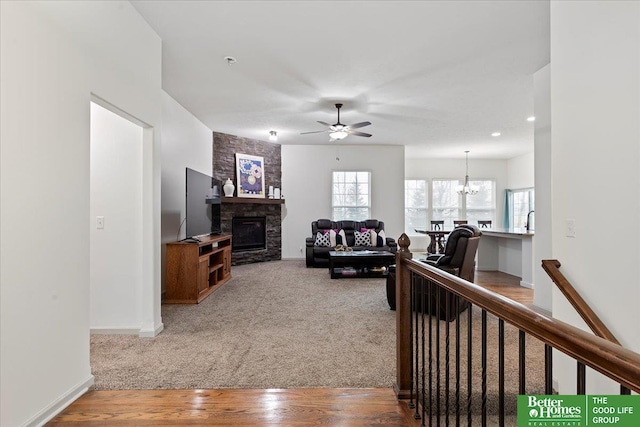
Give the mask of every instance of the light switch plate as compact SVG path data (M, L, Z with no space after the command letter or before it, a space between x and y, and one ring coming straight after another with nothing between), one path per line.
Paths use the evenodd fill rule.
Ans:
M96 228L99 229L104 229L104 216L97 216L96 219Z
M573 219L567 219L566 222L565 233L566 237L574 238L576 237L575 220Z

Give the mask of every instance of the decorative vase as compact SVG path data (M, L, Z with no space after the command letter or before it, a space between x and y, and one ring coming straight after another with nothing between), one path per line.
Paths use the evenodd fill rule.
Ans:
M224 192L226 197L233 197L235 187L232 181L228 178L225 183L223 187Z

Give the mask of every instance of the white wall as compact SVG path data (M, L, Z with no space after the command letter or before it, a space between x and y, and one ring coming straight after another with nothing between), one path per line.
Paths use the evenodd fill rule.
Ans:
M508 160L507 163L507 179L506 188L513 189L518 189L534 187L534 151Z
M164 243L177 241L185 237L185 225L179 226L185 218L185 205L186 167L191 168L212 177L213 147L212 131L196 118L163 90L162 95L162 230L162 262L163 290L164 286L165 263L164 259L165 247Z
M140 333L140 299L143 285L142 258L142 165L143 128L94 103L91 103L90 175L90 325L93 332L126 333ZM97 216L104 217L104 228L97 229Z
M0 425L11 426L38 424L66 405L93 382L89 364L89 177L90 100L93 93L157 129L160 124L161 41L128 2L21 2L1 1L0 6L0 46L1 156L0 285ZM144 209L153 219L145 223L143 250L152 252L143 263L143 275L157 287L143 291L142 323L151 330L160 325L159 246L159 132L145 131L143 185L153 188L143 196Z
M346 145L342 146L326 145L319 146L307 145L282 145L282 194L286 197L282 212L283 219L282 234L282 258L304 258L305 238L311 236L311 222L321 218L331 218L331 192L332 170L360 170L371 171L372 204L371 217L383 221L385 225L385 234L396 239L402 234L404 226L404 146L376 146Z
M640 241L638 228L632 225L640 214L640 2L551 2L551 81L553 209L553 254L562 264L561 270L624 346L640 352ZM553 313L555 317L584 328L574 311L558 291L553 291ZM559 377L561 394L575 389L575 382L561 373L575 373L575 363L554 364L554 371ZM595 374L587 377L587 393L613 394L618 387L593 378ZM565 237L566 219L575 220L575 238ZM606 223L606 232L599 231Z
M406 179L426 179L430 181L434 179L456 179L463 180L465 173L465 159L436 159L412 158L405 161L405 173ZM507 160L487 160L473 159L470 154L469 163L469 172L470 180L492 179L496 181L496 216L494 220L494 227L501 227L504 208L504 192L507 181ZM411 240L411 247L415 250L426 250L429 244L429 237L414 233L408 233Z
M549 64L534 74L534 112L536 117L534 134L535 144L535 216L536 226L533 249L533 282L535 286L534 299L534 305L548 311L552 311L552 292L554 284L541 266L541 261L545 259L553 259L552 252L552 183L551 122L550 77L550 66Z

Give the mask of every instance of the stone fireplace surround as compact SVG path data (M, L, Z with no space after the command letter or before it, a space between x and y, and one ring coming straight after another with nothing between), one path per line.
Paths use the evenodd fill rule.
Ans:
M271 186L281 188L281 146L278 144L221 133L213 132L213 176L223 182L230 177L236 186L235 154L240 153L264 157L265 181L265 188ZM223 196L221 208L221 218L222 232L232 234L232 217L237 216L266 216L267 249L238 252L232 252L232 265L236 265L277 260L281 259L281 204L250 203L250 198L243 199L243 203L225 203Z

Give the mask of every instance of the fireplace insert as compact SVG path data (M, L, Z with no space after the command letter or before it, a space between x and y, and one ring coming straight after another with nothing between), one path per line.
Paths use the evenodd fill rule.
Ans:
M232 252L238 252L266 249L266 217L234 217L232 220Z

